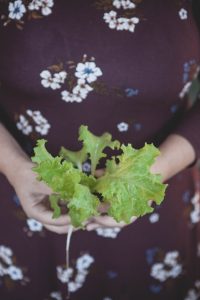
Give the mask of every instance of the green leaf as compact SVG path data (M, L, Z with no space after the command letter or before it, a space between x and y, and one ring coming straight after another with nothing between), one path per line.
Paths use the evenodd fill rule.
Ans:
M59 205L58 206L58 202L60 199L59 195L55 194L51 194L49 197L50 204L52 209L53 209L54 213L53 211L53 218L58 218L61 214L61 209Z
M94 176L90 175L89 176L84 173L81 173L81 179L80 183L83 185L88 186L91 190L92 191L93 191L97 180L96 179Z
M90 155L91 163L91 174L94 175L97 166L101 158L105 157L106 156L103 152L106 147L108 147L112 149L121 147L119 141L112 141L112 137L109 133L105 133L101 136L96 136L89 131L87 126L82 125L79 129L79 141L82 141L85 149L88 154Z
M74 168L72 164L72 163L66 161L62 162L60 157L55 157L53 160L45 161L41 163L37 166L33 168L34 171L38 173L39 177L38 179L44 181L55 193L59 193L62 200L63 199L67 199L73 196L75 185L81 181L81 177L80 172L79 170Z
M37 141L37 145L34 149L34 154L36 154L32 157L32 161L35 163L39 164L44 161L48 160L52 160L53 158L53 157L46 149L45 145L47 141L43 139L41 139Z
M128 146L122 145L123 154L117 157L119 162L117 164L114 158L107 163L105 175L99 178L95 188L96 192L101 193L106 201L110 206L108 212L108 214L114 218L117 222L124 221L128 224L131 220L131 217L134 216L138 217L150 212L153 210L148 204L148 200L153 200L158 204L162 203L167 185L161 183L161 175L150 173L150 168L156 158L159 154L159 150L152 144L147 144L142 148L138 150L134 149L130 144Z
M38 174L38 179L43 181L52 189L54 193L58 193L61 199L68 199L73 196L75 185L81 181L81 173L78 169L74 168L72 162L62 161L62 157L54 157L49 154L45 147L45 142L46 141L42 140L37 142L37 147L34 148L35 156L31 159L38 164L32 169Z
M61 156L66 160L71 162L80 170L82 170L82 165L87 159L87 153L84 147L79 151L71 151L63 147L61 147L59 154Z
M91 193L89 187L85 186L78 184L77 183L73 197L69 202L68 205L69 210L69 214L71 218L72 225L75 227L82 227L84 222L88 220L89 218L98 214L97 210L99 203L99 201L97 197Z

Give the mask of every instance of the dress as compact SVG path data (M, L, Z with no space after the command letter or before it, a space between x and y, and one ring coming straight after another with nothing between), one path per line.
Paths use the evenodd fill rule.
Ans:
M195 148L197 157L200 157L200 142L197 130L200 126L200 103L185 113L187 90L199 64L200 46L199 34L191 11L191 1L181 0L83 0L24 0L8 1L0 1L1 16L0 37L0 104L2 121L21 144L24 150L31 155L33 146L38 138L48 139L48 149L53 154L57 153L61 145L75 150L79 148L77 141L78 127L82 124L88 125L89 129L98 135L106 131L124 143L132 143L135 148L142 147L145 142L152 142L158 146L170 132L178 133L188 138ZM0 207L1 211L0 242L0 300L35 300L66 299L69 288L72 300L106 300L161 299L180 300L199 299L200 289L200 244L198 227L200 219L197 193L195 194L191 167L169 180L165 200L161 206L156 207L155 212L140 219L123 229L99 229L93 232L79 231L73 234L70 256L71 270L65 271L65 241L66 237L49 232L38 222L25 216L13 189L2 174L0 180ZM86 171L90 166L87 161L83 167Z

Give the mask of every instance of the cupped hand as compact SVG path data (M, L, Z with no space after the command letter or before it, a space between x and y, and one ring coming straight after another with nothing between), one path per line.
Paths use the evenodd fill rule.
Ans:
M19 199L23 209L28 217L36 220L42 223L44 227L51 231L59 234L63 234L67 233L70 225L71 225L70 218L67 214L63 214L57 219L52 218L53 213L50 207L48 198L52 191L46 184L37 180L37 175L33 171L34 164L28 161L19 167L17 175L13 174L12 178L10 181L14 188Z
M90 231L100 228L110 228L117 227L122 228L131 224L137 220L137 217L133 216L131 219L129 224L126 223L122 221L121 222L117 222L114 218L107 215L108 209L109 209L109 205L107 204L102 204L99 206L99 210L100 216L95 217L91 218L86 226L86 228L89 232ZM104 170L102 169L100 169L95 172L95 175L97 178L103 176L104 172ZM150 207L151 206L153 201L151 199L148 203Z
M89 223L86 225L86 229L89 231L96 230L94 229L101 228L110 228L117 227L121 228L130 225L122 221L120 222L115 221L114 218L107 215L106 214L109 207L107 204L102 204L99 209L99 211L101 215L96 217L91 218ZM134 222L137 218L138 217L132 217L131 220L130 224Z

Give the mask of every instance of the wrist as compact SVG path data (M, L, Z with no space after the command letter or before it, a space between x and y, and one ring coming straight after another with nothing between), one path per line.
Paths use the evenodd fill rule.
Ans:
M14 187L16 180L17 182L21 175L21 172L29 167L29 169L31 164L32 166L32 163L29 157L23 152L21 153L13 153L13 154L9 159L9 161L4 164L2 169L2 173L6 176L9 182L10 182Z
M166 139L160 146L159 148L160 150L160 154L156 159L155 163L152 165L151 170L152 173L157 173L161 174L162 178L162 182L167 180L186 168L194 161L195 157L195 153L194 149L190 143L183 137L175 134L170 134Z
M156 159L153 165L151 166L150 171L151 173L156 174L160 174L162 179L162 182L165 182L169 177L169 165L166 161L162 152L161 152L159 156Z

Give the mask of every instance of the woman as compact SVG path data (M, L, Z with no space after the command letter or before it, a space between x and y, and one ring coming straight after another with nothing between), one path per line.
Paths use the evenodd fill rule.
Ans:
M199 194L195 192L191 169L200 154L200 143L198 131L200 124L200 103L187 111L187 92L190 82L196 73L199 61L200 47L199 37L189 1L123 0L100 0L70 1L36 0L28 1L17 0L13 1L1 1L0 56L1 101L0 152L0 170L2 174L0 183L1 197L0 256L0 290L1 300L31 300L66 299L68 289L71 299L123 299L197 299L200 291L198 226L199 220ZM151 215L139 219L126 227L118 224L109 217L101 216L88 222L87 231L78 231L74 234L71 247L71 269L65 270L65 234L69 229L70 219L66 214L56 220L52 218L52 212L44 207L43 199L50 194L50 189L42 183L37 181L30 158L37 138L47 138L49 151L56 155L61 145L78 150L77 133L80 124L87 124L91 131L98 135L106 131L124 143L130 143L138 149L146 142L151 142L160 147L161 153L151 169L151 173L160 173L164 182L169 183L165 200ZM90 166L87 161L82 168L87 171Z

